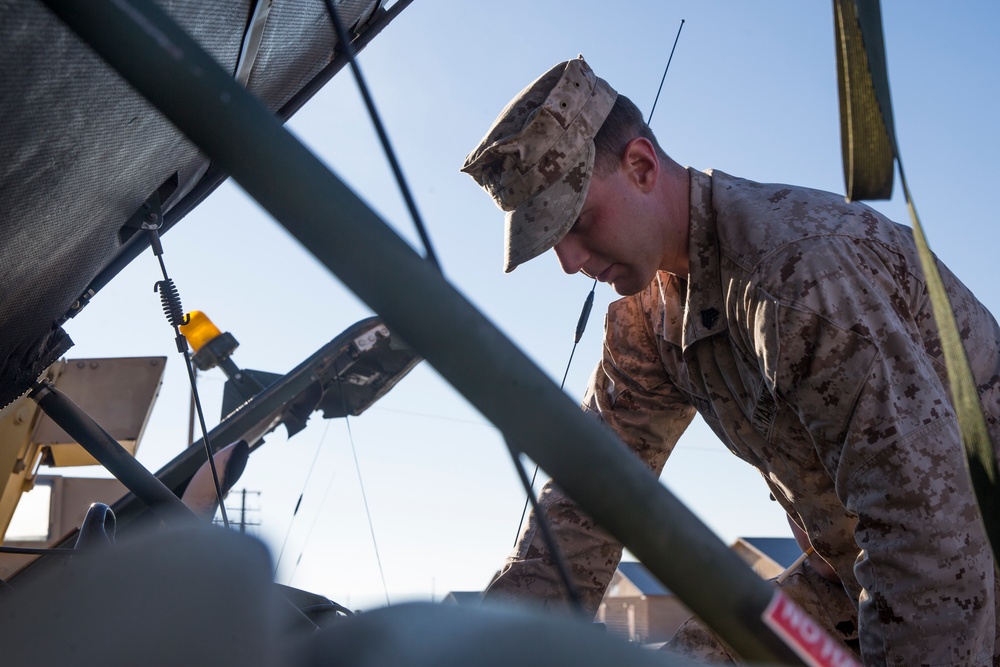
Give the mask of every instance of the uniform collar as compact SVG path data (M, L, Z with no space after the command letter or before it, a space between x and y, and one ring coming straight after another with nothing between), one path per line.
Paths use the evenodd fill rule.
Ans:
M685 301L682 346L683 350L700 340L728 329L720 271L720 248L715 212L712 202L712 174L688 168L690 176L689 239L689 273L687 283L687 297Z

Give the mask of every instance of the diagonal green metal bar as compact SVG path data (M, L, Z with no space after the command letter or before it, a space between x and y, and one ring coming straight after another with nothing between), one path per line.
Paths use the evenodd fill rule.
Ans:
M505 437L549 472L556 482L745 658L758 662L802 664L760 619L774 591L757 576L604 429L586 415L428 263L421 258L372 211L152 2L117 0L46 0L46 4L213 160L222 165L247 192L366 303L504 433ZM406 281L385 281L388 274L406 276Z

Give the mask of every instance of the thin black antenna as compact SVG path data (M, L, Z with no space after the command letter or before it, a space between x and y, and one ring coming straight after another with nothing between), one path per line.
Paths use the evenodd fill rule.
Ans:
M662 76L660 84L647 121L647 125L649 125L656 107L657 102L661 93L665 79L667 73L678 42L681 31L685 22L682 18L677 33L667 63Z
M594 298L594 292L597 282L596 279L586 300L577 325L573 345L560 388L563 390L577 345L580 341L588 321ZM535 510L533 490L539 468L535 466L534 472L529 483L518 458L515 454L515 465L525 484L528 494L522 512L514 542L516 546L526 515L530 503ZM666 65L647 122L648 126L650 122L664 84L685 20L682 18ZM572 599L575 593L569 586L569 594Z
M529 504L538 517L545 538L549 543L557 569L566 586L571 603L575 608L580 609L579 595L572 584L565 570L565 566L544 521L543 513L539 511L533 490L539 468L535 466L534 472L529 482L521 463L518 454L511 449L515 465L527 492L527 496L514 540L515 547L523 526ZM597 281L595 280L586 300L577 325L573 347L559 389L563 389L572 363L575 350L583 335L592 308ZM677 45L685 20L682 18L646 124L650 123Z
M595 278L591 289L587 296L579 317L574 337L574 341L560 386L560 390L564 389L576 349L585 331L593 305L597 281ZM523 525L527 510L534 497L534 487L539 469L537 464L527 487L527 495L513 543L516 547ZM519 458L516 462L519 466Z

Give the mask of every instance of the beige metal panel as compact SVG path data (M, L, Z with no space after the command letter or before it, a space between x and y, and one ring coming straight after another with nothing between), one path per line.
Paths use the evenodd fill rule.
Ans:
M36 484L50 483L54 486L50 509L49 526L49 541L55 543L74 530L80 527L91 504L99 502L111 505L128 492L125 486L115 478L83 478L39 475L36 479Z
M84 359L67 361L55 384L64 393L86 412L134 456L162 381L166 357L142 357L138 358ZM49 446L50 455L45 461L48 465L59 466L93 465L97 462L48 417L43 415L32 438L36 444Z
M36 403L25 395L0 411L0 539L4 535L23 492L31 490L37 461L42 449L31 439L42 413ZM56 380L65 362L59 361L50 366L45 375L51 382Z
M127 489L115 478L77 478L39 475L33 481L33 486L51 485L51 493L48 518L48 538L40 542L33 542L11 540L2 542L5 546L26 547L50 547L61 541L73 531L80 527L91 504L101 502L110 505L127 493ZM34 560L37 556L9 554L0 554L0 579L6 579Z
M47 378L92 416L134 456L162 381L166 357L139 358L62 360L52 365L45 373ZM25 396L0 411L0 537L5 533L22 493L31 490L39 457L44 451L44 463L55 466L92 465L97 463L82 447L71 441L64 431L43 414L34 401Z

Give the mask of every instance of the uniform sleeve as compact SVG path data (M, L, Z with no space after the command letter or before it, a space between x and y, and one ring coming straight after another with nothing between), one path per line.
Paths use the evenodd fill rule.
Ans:
M904 257L881 246L844 238L811 248L805 245L779 252L762 276L750 314L757 357L776 397L797 413L829 475L834 479L840 502L858 518L855 538L860 551L854 573L860 588L860 641L865 665L991 665L994 639L994 566L965 467L965 458L941 363L939 343L919 273ZM967 346L980 337L995 344L995 323L971 316L961 322ZM977 303L954 279L949 286L956 303Z
M666 375L656 339L649 326L650 293L644 293L611 304L606 322L604 354L589 383L583 407L615 431L629 449L659 475L673 446L694 415L694 408L685 402ZM551 527L558 548L570 569L570 575L581 596L586 613L594 615L621 558L622 545L601 529L550 481L542 489L539 500ZM485 593L484 602L533 603L547 608L567 609L566 594L536 519L532 514L503 570ZM595 470L593 474L599 481L601 471Z

